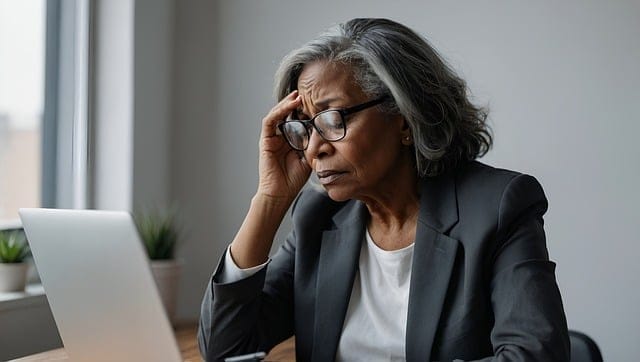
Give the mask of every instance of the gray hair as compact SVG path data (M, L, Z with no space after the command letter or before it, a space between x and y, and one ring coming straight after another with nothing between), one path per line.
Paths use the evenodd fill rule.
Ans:
M355 78L365 94L371 97L389 96L390 101L381 106L388 114L401 114L408 123L414 140L415 164L419 176L434 176L453 169L463 161L473 160L486 154L492 144L492 137L487 122L487 110L472 104L468 97L466 84L452 69L426 40L404 25L385 19L352 19L330 29L315 39L285 56L275 76L274 96L279 100L297 88L297 80L305 65L317 61L325 61L348 64L353 70Z

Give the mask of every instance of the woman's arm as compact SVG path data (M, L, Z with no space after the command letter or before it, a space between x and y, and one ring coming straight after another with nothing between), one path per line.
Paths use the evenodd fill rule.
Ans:
M268 351L275 345L293 334L293 275L296 235L292 232L267 266L249 277L230 283L224 283L219 278L225 266L223 256L210 281L203 300L198 335L198 340L201 352L206 361L218 361L226 357L260 351Z
M226 283L219 279L224 267L224 255L207 288L202 305L198 337L201 350L207 361L269 348L292 332L292 288L293 262L296 236L292 233L274 259L277 259L269 274L275 279L269 283L277 287L263 291L267 267L242 280ZM251 202L249 210L229 249L233 262L239 267L245 269L266 263L277 230L287 210L298 194L310 175L310 168L276 131L278 123L302 103L296 91L292 92L275 106L262 121L259 149L259 182L257 191Z
M547 202L541 187L534 177L526 175L518 175L505 188L500 204L497 237L501 241L494 255L491 277L491 300L495 320L491 335L491 339L495 356L492 360L503 361L569 361L570 347L566 319L559 290L555 278L555 263L549 261L544 232L542 216L547 208Z
M301 101L299 95L294 91L277 104L263 119L259 148L259 182L257 191L252 200L250 208L238 232L231 245L231 254L235 263L241 268L247 268L262 264L266 261L276 232L287 210L309 177L311 170L304 159L299 156L297 152L290 148L282 136L277 133L277 124L300 105Z

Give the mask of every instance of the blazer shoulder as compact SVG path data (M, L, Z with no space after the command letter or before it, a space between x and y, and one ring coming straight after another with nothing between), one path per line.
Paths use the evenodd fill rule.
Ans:
M486 255L491 261L496 254L519 228L543 227L543 216L546 212L548 205L543 189L535 177L519 172L496 168L477 162L472 162L457 170L456 179L456 191L459 222L451 232L451 236L463 243L468 250L477 249L486 250L478 255ZM544 235L529 245L545 246ZM469 255L475 254L471 251Z
M505 169L490 166L477 161L472 161L457 170L456 177L456 186L459 191L465 191L466 189L479 190L493 194L497 197L501 197L506 190L513 187L526 189L533 193L538 193L543 195L542 187L538 180L533 176L521 172Z
M456 175L456 190L458 197L458 205L462 210L475 211L471 214L478 216L492 210L489 214L495 215L498 219L498 228L505 222L504 218L518 213L536 204L540 212L545 213L547 206L547 200L542 187L536 178L530 175L515 171L497 168L475 161L460 168Z
M457 173L457 178L458 184L466 185L467 183L476 184L480 182L490 185L494 185L499 188L503 187L507 184L514 178L523 174L520 172L506 169L498 168L476 161L472 161L462 167L460 167Z

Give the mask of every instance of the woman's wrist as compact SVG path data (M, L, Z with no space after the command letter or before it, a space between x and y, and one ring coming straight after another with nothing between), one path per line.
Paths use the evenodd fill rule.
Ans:
M291 203L287 198L272 197L257 192L256 195L252 198L250 207L244 221L231 245L231 251L233 259L237 266L244 269L262 264L267 260L276 232L282 221Z
M263 193L258 190L251 200L251 207L257 207L273 215L275 212L275 215L282 214L283 217L295 199L295 196L291 197L283 196L274 196Z

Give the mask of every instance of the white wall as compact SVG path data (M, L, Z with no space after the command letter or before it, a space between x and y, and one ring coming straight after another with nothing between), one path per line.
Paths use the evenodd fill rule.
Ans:
M224 172L214 168L216 154L212 149L212 135L217 134L214 122L215 105L216 63L215 56L217 52L214 1L187 2L177 1L175 14L173 88L173 105L171 135L172 148L171 159L171 196L179 208L185 232L178 253L186 262L183 267L185 277L181 281L181 291L178 303L178 318L194 319L198 318L200 301L207 276L213 267L212 262L224 248L223 241L229 235L227 214L218 207L215 197L225 189L218 183L217 173ZM240 205L241 201L232 204Z
M484 160L494 165L532 173L543 183L551 205L545 221L551 258L558 262L557 274L570 327L590 334L600 344L606 361L631 361L640 358L640 313L636 310L640 302L640 271L636 207L640 204L637 136L640 132L638 110L640 75L640 2L619 1L513 2L492 1L456 3L441 1L327 1L303 2L286 0L265 2L231 1L177 1L174 56L171 197L179 202L190 229L180 254L189 261L179 312L183 317L196 317L203 287L223 248L230 242L244 215L257 182L257 141L260 119L273 103L271 93L272 77L279 60L289 50L305 42L330 25L354 17L390 17L426 35L465 78L479 101L490 103L496 146Z

